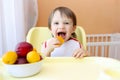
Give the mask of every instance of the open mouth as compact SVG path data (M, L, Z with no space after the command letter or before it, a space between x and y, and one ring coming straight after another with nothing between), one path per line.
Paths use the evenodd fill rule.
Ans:
M62 37L64 40L66 33L64 32L58 32L57 35Z

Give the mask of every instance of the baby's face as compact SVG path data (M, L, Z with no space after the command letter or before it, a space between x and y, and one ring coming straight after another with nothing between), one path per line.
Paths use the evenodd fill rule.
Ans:
M62 37L66 42L70 37L73 32L74 32L76 27L72 25L74 24L73 23L72 19L69 18L65 15L61 15L59 11L56 11L54 14L53 18L51 22L51 31L54 37L58 36L62 36Z

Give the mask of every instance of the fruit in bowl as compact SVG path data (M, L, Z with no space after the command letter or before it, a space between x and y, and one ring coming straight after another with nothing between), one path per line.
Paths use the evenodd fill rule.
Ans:
M27 58L26 56L28 62L31 63L39 61L41 59L40 54L35 51L31 51L27 54Z
M17 52L11 51L6 52L3 56L2 59L2 61L6 64L14 64L16 61L18 57L16 53Z
M30 43L26 42L21 42L17 44L15 50L18 55L18 56L23 57L25 57L28 52L33 50L33 47Z
M2 57L2 61L5 67L9 74L10 73L12 76L17 77L26 77L31 76L38 73L39 72L40 72L42 65L42 61L43 59L41 54L37 52L35 48L33 48L33 47L30 43L26 42L22 42L18 43L15 49L15 51L9 51L5 53Z
M24 64L28 63L27 59L25 58L27 57L18 57L18 58L15 63L16 64Z

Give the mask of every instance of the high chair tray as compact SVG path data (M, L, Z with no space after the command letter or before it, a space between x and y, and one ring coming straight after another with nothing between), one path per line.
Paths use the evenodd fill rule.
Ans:
M116 60L116 59L101 57L86 57L78 59L71 57L46 57L43 61L42 70L37 74L29 77L21 78L17 78L10 75L9 75L4 67L0 61L0 80L120 80L120 61Z

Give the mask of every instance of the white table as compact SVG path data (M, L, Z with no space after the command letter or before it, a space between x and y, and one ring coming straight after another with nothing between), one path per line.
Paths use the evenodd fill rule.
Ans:
M36 75L24 78L17 78L13 77L7 73L5 69L1 63L0 61L0 80L120 80L120 61L114 59L102 57L86 57L81 59L77 59L72 57L57 57L53 58L49 57L46 57L43 62L42 68L40 72L37 74Z

